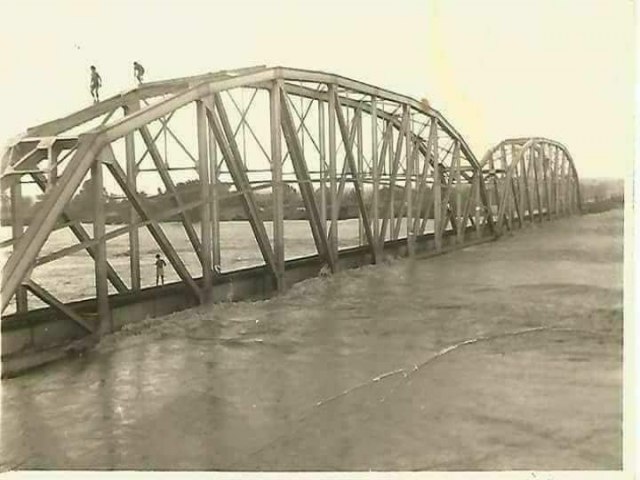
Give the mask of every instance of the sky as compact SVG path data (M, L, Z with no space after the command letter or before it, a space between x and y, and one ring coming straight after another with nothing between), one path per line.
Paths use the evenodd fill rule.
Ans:
M0 2L0 144L35 124L57 118L87 105L90 101L88 89L88 66L95 63L104 79L103 98L133 86L131 64L135 59L144 64L150 81L260 64L323 70L350 77L418 98L426 97L465 138L478 158L501 139L518 136L545 136L566 144L582 177L622 177L633 162L634 134L634 5L632 0L362 0L253 0L214 1L24 0Z

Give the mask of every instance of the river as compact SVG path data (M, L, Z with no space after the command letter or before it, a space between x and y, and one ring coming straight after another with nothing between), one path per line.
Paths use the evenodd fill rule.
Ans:
M135 324L105 338L94 351L79 358L70 358L2 383L1 456L3 468L42 469L267 470L552 470L622 468L622 212L618 210L532 226L503 239L434 258L397 261L301 282L280 296L268 300L202 307Z

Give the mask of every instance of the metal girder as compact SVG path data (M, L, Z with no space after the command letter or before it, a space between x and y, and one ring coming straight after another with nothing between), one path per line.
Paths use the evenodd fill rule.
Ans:
M14 251L5 264L2 270L2 286L0 290L2 303L0 311L4 311L11 297L15 292L41 249L60 215L73 194L79 186L94 160L98 146L96 141L96 137L92 135L81 136L78 148L58 182L45 197L40 208L36 212L32 222L16 244Z
M362 218L366 237L372 253L373 262L376 263L377 259L377 250L375 247L376 242L373 237L367 209L365 205L361 187L358 177L358 167L352 151L351 146L347 144L348 136L348 130L344 116L338 100L336 98L335 106L338 123L344 144L348 164L352 174L352 179L357 201ZM356 123L354 118L354 125Z
M278 82L274 81L269 92L270 109L270 137L271 159L273 206L273 235L277 288L280 291L284 289L285 256L284 245L284 195L282 179L283 172L281 124L281 89Z
M420 177L416 201L416 205L419 207L418 213L422 212L423 199L427 186L426 182L428 174L429 166L432 164L428 161L434 142L434 138L437 134L436 124L432 122L430 129L426 150L427 154L425 157L422 173ZM423 217L419 213L415 218L413 224L413 231L418 232L420 218L428 218L429 212L425 212Z
M139 131L148 149L158 172L165 187L178 207L182 208L183 203L174 184L164 160L161 156L154 142L147 127L143 125ZM189 240L198 257L202 260L202 246L191 221L183 207L180 214L181 222L187 234Z
M150 233L181 279L189 288L189 290L197 300L198 302L202 303L202 294L199 288L190 275L184 264L166 236L156 221L152 219L148 209L143 200L137 192L131 189L127 181L126 175L115 159L110 145L104 149L103 153L107 156L104 163L137 212L140 217L149 221L147 227Z
M107 261L106 240L104 240L105 230L105 209L103 193L103 172L101 159L103 154L93 164L91 168L91 178L93 210L93 235L97 238L103 238L95 245L95 269L94 267L98 321L97 330L100 335L107 333L113 329L109 305L107 275Z
M141 285L139 234L138 229L131 227L129 231L129 263L131 283L132 290L136 291L140 289ZM126 172L128 180L133 190L137 190L137 180L138 168L135 151L135 140L134 133L132 132L125 137L125 150ZM139 101L124 107L124 114L127 115L139 109ZM129 207L129 225L135 224L138 220L135 208Z
M148 82L127 92L121 93L65 117L27 129L27 135L31 136L56 135L106 114L120 107L124 107L134 101L182 91L188 89L194 84L223 78L228 79L241 74L255 73L263 70L267 67L263 65L254 67L216 72L195 76L155 82Z
M69 224L68 226L78 241L82 243L92 240L88 233L79 222L75 222L69 214L64 211L60 214L60 218L65 222ZM116 290L120 293L128 291L126 285L117 272L108 261L106 262L107 272L107 277ZM31 174L34 181L43 192L46 190L46 181L43 174ZM96 261L96 250L93 245L87 245L86 250L93 260Z
M411 229L412 223L410 216L410 207L409 196L412 188L411 183L411 174L408 170L405 175L405 185L403 191L403 197L405 201L401 207L397 217L393 226L393 238L398 238L400 232L402 220L405 213L407 213L407 227ZM405 149L407 163L412 163L417 159L419 150L415 141L413 144L407 143Z
M332 204L335 203L336 207L336 211L340 211L341 206L347 179L348 162L345 154L342 171L337 191L335 196L332 200ZM359 116L361 112L356 111L349 135L348 141L342 140L346 147L348 143L348 148L352 148L355 139L357 126L355 121ZM337 235L337 224L332 223L329 228L328 238L332 238Z
M214 93L213 102L205 100L206 112L210 128L214 135L217 143L220 147L225 161L238 191L242 192L243 206L248 217L255 237L264 260L275 282L277 277L274 254L263 223L259 215L258 209L243 166L241 157L232 132L220 95Z
M402 150L403 140L401 135L399 135L393 159L393 163L390 174L391 174L389 189L390 194L387 204L386 213L383 219L381 228L379 241L383 243L389 221L393 222L392 215L393 217L394 199L394 194L396 179ZM407 109L403 114L403 129L409 120Z
M336 270L337 259L333 256L328 243L324 225L322 224L315 196L304 157L304 153L295 132L295 128L288 102L288 97L285 89L280 88L281 94L281 124L283 133L290 153L292 162L308 218L317 251L320 257L324 259L329 265L332 271ZM332 202L333 207L336 202Z
M85 230L81 237L86 239L80 241L80 243L69 246L37 258L33 265L37 266L42 265L84 250L88 250L96 245L103 240L107 241L129 233L132 228L139 229L137 228L146 227L153 222L159 222L169 219L177 214L181 211L180 207L167 210L163 210L161 214L157 214L150 220L139 220L134 224L132 224L111 230L102 237L98 238L91 238ZM183 207L190 210L202 206L204 200L197 200L186 204ZM79 222L73 222L59 226L59 228L70 228L79 224ZM117 290L121 293L127 291L126 286L122 283L124 290ZM9 246L11 243L2 243L0 247ZM110 265L107 261L107 268L110 269Z
M212 297L211 291L213 274L212 253L211 217L210 188L208 146L206 108L201 100L196 103L197 140L198 146L198 167L200 183L200 195L202 200L201 213L201 237L202 241L200 251L200 259L202 267L203 277L203 294L205 301L210 301Z

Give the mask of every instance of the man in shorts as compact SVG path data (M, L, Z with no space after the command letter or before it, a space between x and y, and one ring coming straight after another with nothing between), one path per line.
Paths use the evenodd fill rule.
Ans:
M91 94L95 103L99 103L99 89L102 85L102 81L100 76L96 69L96 67L92 65L91 67L91 75L90 88Z
M161 258L159 254L156 254L156 259L155 263L156 269L156 286L158 285L160 281L163 286L164 284L164 267L166 266L166 262Z
M140 85L143 81L143 77L145 72L144 68L141 64L134 60L133 64L134 72L134 76L138 82Z

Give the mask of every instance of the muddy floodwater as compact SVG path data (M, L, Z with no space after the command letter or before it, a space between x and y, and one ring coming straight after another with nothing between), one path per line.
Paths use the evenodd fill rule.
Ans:
M261 302L214 305L140 323L104 339L96 350L81 358L71 358L2 383L1 456L3 469L306 470L585 470L622 469L622 210L539 224L496 241L431 259L403 260L302 282L280 297Z

